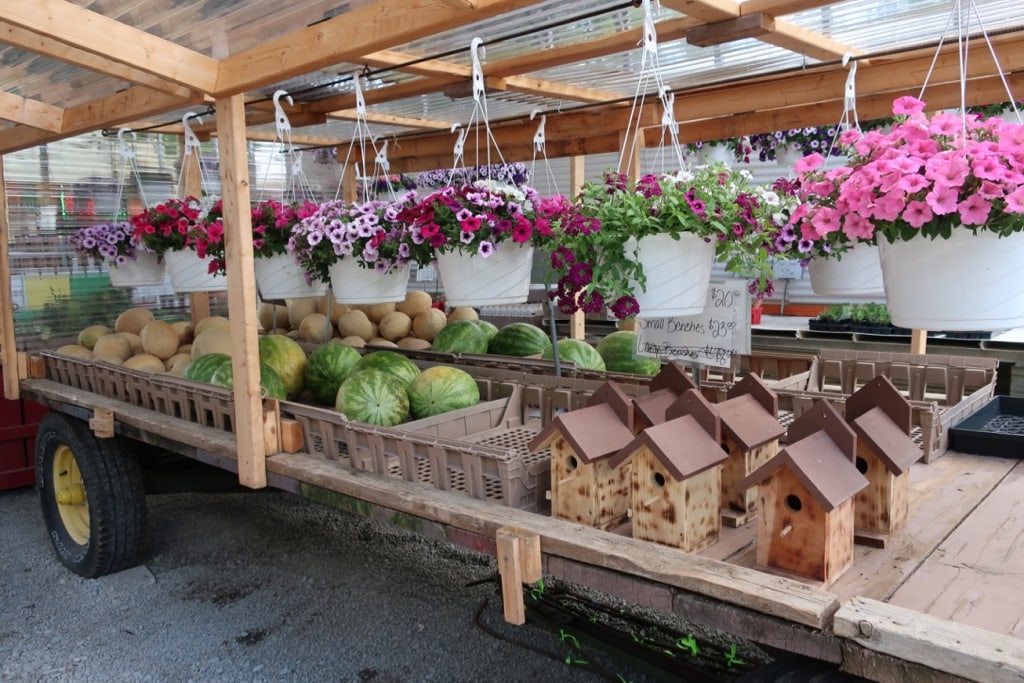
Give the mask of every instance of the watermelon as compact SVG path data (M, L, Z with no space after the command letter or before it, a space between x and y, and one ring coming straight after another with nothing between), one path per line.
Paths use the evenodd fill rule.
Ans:
M377 369L367 369L351 374L341 385L337 393L335 408L350 419L361 422L389 427L402 423L409 418L410 403L406 386L389 374Z
M468 320L459 320L445 325L437 334L432 343L432 350L437 352L483 354L487 352L488 344L488 339L486 331L474 321Z
M278 373L284 383L287 398L296 399L302 392L304 388L304 372L307 361L306 354L298 342L286 336L273 334L259 337L259 359Z
M489 321L477 319L477 320L470 321L476 325L484 331L489 342L498 333L499 329L498 327Z
M316 402L325 405L334 405L339 386L348 376L353 367L361 358L359 352L352 347L342 344L327 344L317 348L309 355L304 372L305 385Z
M458 409L476 405L480 399L479 389L475 380L470 374L460 369L448 366L438 365L423 370L408 387L411 413L414 418L423 418Z
M494 354L517 356L521 357L539 355L552 347L550 337L539 327L529 323L519 322L513 322L502 327L488 345L488 352Z
M371 369L383 372L398 380L403 387L407 387L412 380L419 374L420 370L416 364L403 354L393 351L382 350L368 353L357 361L349 371L349 376Z
M574 339L559 339L558 344L559 357L561 362L573 362L577 369L605 370L606 368L604 360L594 347L585 341ZM549 347L542 354L543 359L553 359L553 348Z
M228 354L215 352L203 355L191 361L184 371L183 377L192 380L209 383L213 375L222 365L226 364L230 366L232 360Z
M279 399L286 399L285 384L279 374L268 365L260 361L260 382L263 397ZM233 367L230 360L218 366L208 381L213 384L233 389Z
M652 376L657 375L661 368L661 362L657 359L637 355L636 351L638 340L637 332L626 330L620 330L611 333L599 341L595 348L604 360L607 371L630 373Z

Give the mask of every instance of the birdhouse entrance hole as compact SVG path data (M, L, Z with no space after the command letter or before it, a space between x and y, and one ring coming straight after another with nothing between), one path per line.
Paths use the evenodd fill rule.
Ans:
M786 497L786 504L791 511L798 512L802 509L802 503L799 497L793 494L791 494Z
M666 480L663 474L659 472L655 472L653 475L653 481L655 486L660 488L665 486Z
M576 470L578 466L578 462L575 456L571 455L567 459L567 466L570 471Z
M863 458L858 456L856 459L856 467L859 472L863 474L866 474L868 470L868 465L867 461Z

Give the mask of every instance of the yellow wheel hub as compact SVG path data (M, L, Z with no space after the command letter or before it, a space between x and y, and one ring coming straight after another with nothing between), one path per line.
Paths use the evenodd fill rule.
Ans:
M80 545L88 544L90 535L90 527L88 502L79 467L72 451L68 446L62 445L57 447L53 460L54 495L63 526L74 541Z

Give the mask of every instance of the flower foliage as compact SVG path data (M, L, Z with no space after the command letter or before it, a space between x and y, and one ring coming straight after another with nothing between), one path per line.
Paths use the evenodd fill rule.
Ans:
M987 230L1003 235L1024 230L1024 125L1008 123L995 117L982 120L972 114L939 113L930 117L923 114L925 104L914 97L899 97L894 104L896 123L889 133L845 131L839 141L848 149L849 165L825 171L823 157L814 153L796 164L802 204L793 215L793 223L800 228L802 239L817 240L840 232L846 240L875 241L880 234L890 241L911 239L918 233L930 238L948 238L954 229Z
M286 204L273 200L264 200L252 209L251 215L254 253L255 258L266 258L287 253L287 249L294 227L302 220L311 216L319 209L319 204L306 200L299 204Z
M335 200L324 203L314 212L302 219L294 226L287 248L311 278L324 282L330 282L329 267L341 258L354 258L361 267L385 273L408 265L414 258L409 228L398 218L404 207L412 205L416 194L409 191L397 201L373 200L357 203Z
M71 241L77 253L110 265L119 265L135 259L138 252L146 252L151 251L139 243L131 223L126 221L116 221L80 228L72 235Z
M534 207L539 200L538 192L527 186L520 188L488 181L479 181L473 184L442 188L433 192L414 205L405 207L399 218L409 225L417 260L425 264L434 258L434 254L456 251L488 257L505 242L539 245L544 244L551 233L550 225L546 220L536 221L534 217Z
M440 169L424 172L419 175L415 183L422 187L443 187L467 185L480 180L488 180L518 187L525 186L529 181L529 175L526 165L521 162L516 162L447 169Z
M663 234L677 238L684 233L693 234L715 243L717 257L725 262L727 270L754 280L753 291L762 297L771 290L771 254L779 224L771 218L779 201L777 194L755 188L747 171L733 171L723 164L714 164L675 174L644 176L630 187L622 174L606 173L601 182L587 182L577 200L571 204L563 198L549 198L541 203L538 214L555 224L555 247L551 255L551 266L557 278L557 289L551 293L563 313L600 311L605 304L618 319L634 316L640 311L633 294L638 286L646 289L646 279L636 253L635 243L627 239Z
M170 251L178 251L193 247L196 227L203 221L202 206L199 199L190 196L183 199L173 198L149 208L143 212L133 216L129 219L133 229L133 235L138 244L160 255Z
M838 126L812 126L810 127L798 128L751 135L749 139L752 150L760 161L771 161L776 160L778 154L784 150L788 149L802 156L814 153L828 155L831 150L831 156L840 156L843 152L834 142L839 132Z

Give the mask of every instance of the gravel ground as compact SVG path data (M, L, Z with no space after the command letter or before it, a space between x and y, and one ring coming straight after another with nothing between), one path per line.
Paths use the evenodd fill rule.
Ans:
M151 549L143 566L96 580L84 580L60 566L49 545L34 488L0 492L0 681L248 681L456 682L485 681L577 682L612 680L639 682L655 679L601 653L589 652L590 670L563 663L571 648L555 634L529 625L517 628L504 624L495 582L467 585L496 576L493 559L278 492L167 493L147 496ZM488 634L474 619L483 604L480 621L499 635Z

